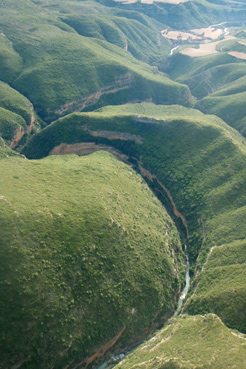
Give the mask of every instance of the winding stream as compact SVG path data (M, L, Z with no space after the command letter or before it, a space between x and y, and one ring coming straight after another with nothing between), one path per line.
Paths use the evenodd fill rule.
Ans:
M182 307L184 301L188 292L190 284L190 276L189 272L190 270L190 266L188 254L187 250L187 246L185 243L186 266L186 283L184 288L179 298L178 303L177 309L175 311L172 317L176 317L180 311Z
M173 55L173 53L179 46L180 45L177 46L172 49L171 50L169 56Z

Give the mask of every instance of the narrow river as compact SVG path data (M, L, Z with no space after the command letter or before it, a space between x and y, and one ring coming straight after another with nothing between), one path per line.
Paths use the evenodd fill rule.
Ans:
M184 301L188 292L190 284L190 273L189 275L190 267L189 258L188 256L187 245L185 245L186 264L186 283L184 288L179 298L177 308L172 317L173 317L177 316L181 309Z
M173 53L179 46L180 45L177 46L172 49L171 50L169 56L173 55Z
M169 320L177 316L181 310L184 301L187 295L189 289L190 283L190 276L189 272L190 270L190 266L187 248L187 246L185 243L185 247L186 265L186 283L179 298L177 308L174 313ZM115 365L121 360L128 354L130 353L130 351L128 352L124 352L112 357L107 361L100 365L97 369L106 369L113 368L115 362Z

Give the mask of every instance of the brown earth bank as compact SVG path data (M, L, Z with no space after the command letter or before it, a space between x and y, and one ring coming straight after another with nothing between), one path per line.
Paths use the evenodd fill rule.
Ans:
M123 76L110 85L106 86L102 88L96 92L90 95L67 103L63 105L58 109L54 112L50 112L60 116L70 113L83 111L84 109L97 103L101 97L101 96L118 92L122 90L128 89L131 87L133 80L133 75L132 73L128 73Z

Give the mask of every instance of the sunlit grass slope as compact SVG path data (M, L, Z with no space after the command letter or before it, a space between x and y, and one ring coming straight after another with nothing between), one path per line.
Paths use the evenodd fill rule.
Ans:
M181 368L190 369L217 369L234 368L241 369L245 368L246 360L246 337L229 330L221 321L218 317L212 314L202 316L182 316L171 320L169 324L161 330L151 339L143 344L129 355L129 356L114 368L121 369L177 369Z
M111 15L107 17L98 14L89 16L84 14L78 15L78 14L69 16L62 18L64 22L71 26L82 36L91 37L107 41L120 47L129 52L138 59L148 62L152 62L160 60L169 54L170 44L167 39L163 38L160 31L164 28L155 21L150 22L147 17L143 16L143 19L130 19L131 14L126 13L125 17L121 16L115 16Z
M30 140L23 152L30 158L38 158L48 155L51 150L62 143L71 144L81 142L93 142L97 144L109 145L121 151L139 170L141 166L156 176L161 183L170 191L177 208L186 219L189 235L188 241L190 258L194 263L200 251L197 267L199 270L206 260L207 254L212 246L230 243L236 241L244 240L246 236L246 211L245 204L246 196L245 192L246 176L246 148L245 139L237 132L217 117L203 114L199 111L178 106L157 106L153 104L132 104L115 107L106 107L96 112L73 114L58 120ZM206 304L192 309L193 314L197 311L204 313L215 310L218 315L223 316L224 322L230 326L246 332L245 321L245 307L241 304L236 305L221 292L223 294L217 294L212 304L207 308ZM245 291L245 283L243 279L232 280L227 279L225 288L232 294L236 284L240 301L244 301ZM162 193L162 198L168 209L173 209L164 190L154 178L152 184L158 194ZM214 284L220 286L220 278L214 274ZM193 293L199 279L195 279L190 293ZM227 303L230 307L230 314L223 313ZM225 273L230 274L229 267L225 265ZM234 308L234 319L230 318ZM245 274L245 264L242 270Z
M20 71L22 67L22 61L20 55L14 50L12 42L8 39L7 38L4 34L0 33L0 77L2 81L6 82L11 83Z
M23 145L27 138L29 134L37 131L43 123L34 111L33 106L29 100L17 91L5 83L0 81L0 135L8 146L12 147L16 147L19 143L19 142ZM15 143L14 141L17 136L17 140Z
M21 155L16 152L12 150L8 147L3 139L3 138L0 137L0 159L7 158L11 156L19 156Z
M8 84L1 82L0 83L0 107L8 110L22 117L25 122L26 125L29 125L31 121L32 111L32 106L31 102L17 91L9 86Z
M101 152L82 158L76 156L52 157L38 161L31 161L21 158L0 159L1 180L0 185L0 203L1 243L0 287L1 367L5 368L19 365L23 368L62 368L72 361L74 366L95 354L104 345L111 346L111 340L119 336L122 345L126 345L130 340L143 335L149 327L170 316L175 306L177 295L184 277L183 254L178 233L170 217L139 175L131 168L107 153Z
M159 72L156 67L152 67L138 60L134 56L147 62L159 60L169 53L171 46L161 35L161 27L158 23L143 15L137 21L132 13L127 17L114 15L112 9L93 2L49 2L32 2L28 0L17 1L13 0L1 9L0 20L0 26L3 33L2 42L9 43L13 49L10 59L15 61L21 64L21 68L12 67L13 71L7 82L11 80L11 86L27 97L33 104L37 112L48 121L70 112L99 107L109 103L114 104L138 100L143 101L151 99L156 103L168 104L173 103L189 104L190 95L188 87L172 81ZM16 68L18 73L13 74Z
M197 98L196 107L207 114L214 114L218 116L245 136L246 128L244 120L246 113L245 103L246 85L246 80L245 76L246 70L246 64L245 60L237 58L226 53L232 51L237 51L245 53L246 46L240 42L245 42L245 40L233 39L235 40L222 42L217 45L217 49L222 53L201 57L194 58L184 55L178 54L173 57L166 63L161 66L161 70L167 73L175 80L188 85L193 95Z
M184 309L188 309L189 313L200 313L213 312L219 315L222 319L228 325L244 332L246 332L245 316L246 304L246 244L245 240L235 241L231 243L226 243L213 249L202 271L199 275L196 282L197 286L195 293L189 298ZM241 221L240 216L238 216L237 220L238 224Z

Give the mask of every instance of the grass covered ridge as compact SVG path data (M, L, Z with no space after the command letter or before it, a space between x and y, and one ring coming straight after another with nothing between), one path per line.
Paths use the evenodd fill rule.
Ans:
M239 334L231 331L224 325L218 317L213 314L209 314L204 316L181 316L172 320L150 340L146 342L138 348L119 364L114 368L121 369L138 369L142 368L149 369L177 369L181 368L190 369L218 369L231 368L244 369L246 361L246 348L245 346L246 340L245 336Z
M15 0L11 5L1 8L0 25L4 35L3 39L8 39L15 51L16 59L21 60L21 66L14 76L4 80L32 102L36 111L45 120L50 121L68 113L102 106L110 103L115 104L137 100L144 101L150 99L160 104L176 103L189 104L190 95L188 87L172 81L159 72L157 68L140 61L153 62L161 59L168 54L171 46L161 35L160 31L162 27L158 23L143 15L136 19L131 18L131 11L128 17L123 14L114 15L112 9L94 2L71 2L68 7L67 2L53 2L49 4L24 0L20 2Z
M246 219L245 199L246 167L246 146L244 138L235 130L216 117L205 115L198 111L177 106L156 106L152 104L130 104L125 106L111 107L106 107L96 112L73 114L58 120L30 140L23 152L30 158L38 158L49 154L52 149L62 143L70 144L82 142L89 142L113 147L121 151L136 168L141 171L140 165L158 178L159 184L154 178L150 183L158 195L162 193L162 199L169 210L173 210L161 183L169 190L177 209L185 218L188 227L189 237L188 241L190 257L194 264L191 271L202 268L211 247L245 239ZM205 313L214 311L219 315L223 316L224 322L230 326L245 331L245 309L241 303L236 307L231 299L227 299L226 295L215 294L212 305L192 309L193 313ZM243 279L232 280L226 279L226 287L233 295L234 281L237 285L239 300L244 301L245 288ZM220 307L229 304L230 314L224 314ZM199 280L195 278L191 294L193 293ZM220 279L214 274L214 283L220 285ZM225 265L226 274L230 275L229 266ZM232 320L231 313L234 308L236 312ZM246 266L242 265L242 274ZM196 261L198 254L200 258Z
M0 209L1 229L1 264L0 268L1 290L0 302L2 314L0 318L1 334L1 366L8 367L21 363L21 368L60 368L72 360L74 365L95 354L100 347L108 342L121 332L123 346L135 336L143 334L149 326L166 317L173 311L183 275L183 255L178 234L173 222L139 175L132 169L105 152L101 152L82 158L76 156L52 157L39 161L30 161L19 158L1 159Z

